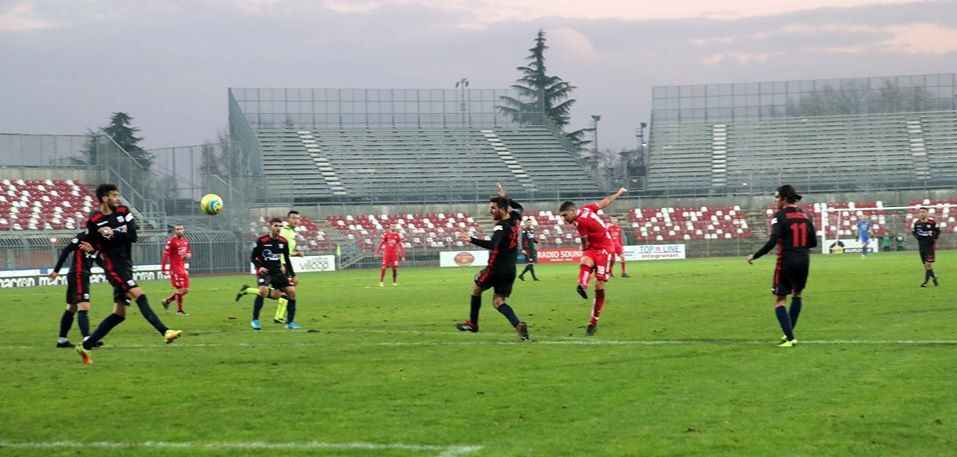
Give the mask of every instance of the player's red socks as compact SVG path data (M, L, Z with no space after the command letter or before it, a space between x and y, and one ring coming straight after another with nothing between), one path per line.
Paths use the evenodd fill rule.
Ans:
M185 294L177 294L175 295L176 299L177 307L178 312L184 312L183 307L183 295Z
M585 265L580 265L580 269L578 282L582 287L587 289L589 284L592 267Z
M595 289L595 297L589 323L592 325L597 325L599 318L604 306L605 300L605 289Z

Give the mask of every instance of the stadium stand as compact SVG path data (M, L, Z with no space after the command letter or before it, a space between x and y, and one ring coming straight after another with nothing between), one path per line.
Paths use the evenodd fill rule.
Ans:
M472 232L481 235L482 231L478 223L467 214L461 213L452 214L436 213L424 214L382 215L361 214L357 215L335 215L327 217L327 223L347 238L356 242L361 249L372 252L377 246L383 230L397 225L407 248L420 247L428 248L461 247L464 243L456 239L456 234L460 232Z
M306 253L327 252L335 249L334 245L327 235L325 231L321 229L317 223L311 219L305 216L301 216L300 224L296 229L297 235L298 249ZM247 240L254 240L266 232L267 228L267 221L265 217L261 217L256 221L250 222L247 234Z
M635 239L644 242L694 240L742 239L752 237L752 231L749 224L747 215L739 206L715 208L704 206L697 208L636 208L628 214L632 226Z
M69 230L82 229L84 222L94 207L94 197L88 188L71 180L43 180L3 179L0 184L0 230L26 231L31 230Z
M702 121L662 122L654 126L649 157L648 190L684 189L701 191L710 189L739 186L744 183L753 188L770 188L783 181L807 183L817 189L838 188L856 184L873 186L887 184L901 187L938 183L952 183L957 173L957 112L933 112L754 118L714 122Z
M525 129L330 129L307 130L290 128L257 129L257 136L263 155L264 173L272 187L286 191L294 190L297 196L319 198L358 196L386 193L413 195L445 195L465 189L481 190L493 188L498 181L517 192L532 192L562 186L589 191L597 191L596 185L583 173L575 160L566 152L558 139L546 129L532 127Z

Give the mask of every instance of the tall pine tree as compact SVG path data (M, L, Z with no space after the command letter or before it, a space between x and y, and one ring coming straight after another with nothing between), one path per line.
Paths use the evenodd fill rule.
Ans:
M541 112L556 127L561 130L571 143L579 149L589 141L584 140L585 129L565 133L565 127L570 123L570 111L576 100L570 97L575 87L558 76L548 74L545 63L545 51L549 49L544 31L539 29L533 47L529 49L528 64L516 68L522 75L511 87L518 92L519 98L505 96L501 98L502 104L497 108L520 124L541 123Z
M111 114L110 125L102 130L108 135L136 161L141 166L145 169L149 169L153 162L153 155L139 146L143 138L135 136L139 129L131 125L133 118L126 113L122 112L116 112Z

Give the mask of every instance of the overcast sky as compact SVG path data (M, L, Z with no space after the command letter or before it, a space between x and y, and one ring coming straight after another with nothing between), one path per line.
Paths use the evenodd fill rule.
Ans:
M549 69L577 86L573 128L585 127L590 114L602 114L601 143L616 148L633 146L635 127L648 117L652 85L953 72L957 67L957 1L809 0L633 1L587 0L168 0L161 1L67 0L56 1L0 0L0 132L79 133L104 124L112 111L126 111L134 117L149 147L194 144L213 139L226 125L226 87L452 88L458 78L469 77L472 88L501 88L511 84L538 28L544 28L550 40Z

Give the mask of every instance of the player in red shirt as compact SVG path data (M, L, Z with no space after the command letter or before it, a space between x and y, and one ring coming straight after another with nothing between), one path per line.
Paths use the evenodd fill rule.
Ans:
M617 217L612 216L610 219L611 222L608 226L609 234L612 240L612 250L610 260L609 275L613 276L614 265L616 260L621 263L621 273L623 278L631 277L626 273L626 264L623 252L623 242L622 229L618 222Z
M384 286L383 280L385 275L386 269L391 267L392 271L392 285L397 287L397 270L400 259L404 262L405 252L401 236L397 231L398 226L393 226L392 230L388 230L384 233L376 251L376 255L382 254L382 262L380 272L380 287Z
M608 278L609 259L610 253L613 249L613 243L605 223L598 215L598 211L609 206L627 190L621 187L617 192L597 202L585 205L579 209L572 201L565 201L559 208L559 212L565 222L576 225L582 244L583 255L581 259L577 290L578 294L587 300L587 290L593 272L596 280L595 289L595 296L586 335L591 336L595 334L599 317L604 305L605 299L604 285Z
M181 224L176 224L174 228L174 234L168 239L162 255L161 266L162 273L168 273L173 291L162 302L163 307L168 310L170 304L174 299L177 303L177 315L188 316L183 307L184 296L188 293L189 285L189 276L185 264L191 257L191 248L188 240L185 236L185 227Z

